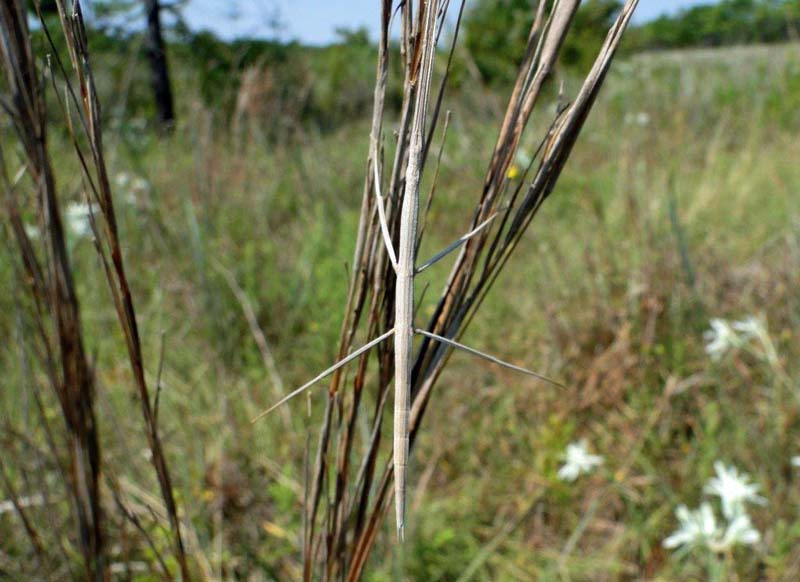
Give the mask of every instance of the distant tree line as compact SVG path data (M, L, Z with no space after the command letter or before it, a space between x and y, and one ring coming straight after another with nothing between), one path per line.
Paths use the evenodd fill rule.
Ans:
M143 8L145 21L143 50L150 69L150 85L152 89L157 120L160 128L169 132L175 122L175 111L172 84L169 72L161 14L162 10L162 0L100 0L92 5L98 24L107 19L123 18L126 22L126 27L130 25L130 17L135 16L136 8ZM27 4L28 9L32 14L51 21L51 25L55 24L56 16L58 12L56 0L30 0ZM185 0L177 0L168 7L176 14ZM72 3L65 1L65 5L69 9ZM100 25L101 30L106 27Z
M709 0L707 4L700 5L638 25L629 30L623 49L630 53L640 50L784 42L800 39L800 0L725 0L713 3ZM534 17L537 3L530 0L477 0L467 14L464 31L468 54L485 80L491 84L503 83L512 78L527 41L528 26ZM568 67L586 67L591 62L609 27L623 4L622 0L584 0L575 15L576 25L565 41L561 65Z
M490 84L502 84L515 77L517 68L525 50L530 24L534 20L537 3L530 0L479 0L468 10L464 26L465 43L468 53L467 58L471 58L485 81ZM575 15L575 23L565 41L561 56L562 64L568 67L587 67L593 59L623 3L619 0L584 0Z
M695 47L710 47L739 44L787 42L800 39L800 0L723 0L717 4L700 5L684 10L673 16L664 16L637 27L629 39L629 44L640 49L653 49Z
M326 47L313 47L273 40L245 39L227 42L208 32L190 31L180 13L187 0L98 0L94 1L94 30L89 33L93 54L104 61L101 84L110 90L129 79L122 99L110 99L129 111L151 118L156 126L169 130L175 122L176 112L190 95L198 95L220 119L237 119L238 113L261 117L269 128L289 128L301 124L329 130L368 113L372 103L376 49L365 29L339 30L337 41ZM724 0L685 10L630 28L622 50L630 52L674 48L791 41L800 38L800 0ZM491 87L501 86L513 79L527 42L527 34L538 3L531 0L476 0L468 4L451 77L451 93L473 88L476 70L482 82ZM622 0L583 0L576 14L575 25L565 40L560 63L561 68L584 70L591 64L608 30L623 4ZM393 47L389 75L400 76L398 47ZM400 108L401 95L390 89L387 99L390 112ZM55 0L41 0L38 5L46 15L55 8ZM397 78L389 87L402 86ZM166 25L163 20L164 11L170 15Z

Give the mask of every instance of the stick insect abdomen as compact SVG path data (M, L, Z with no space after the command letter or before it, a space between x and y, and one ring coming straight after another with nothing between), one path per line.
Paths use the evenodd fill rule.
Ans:
M393 461L395 476L394 482L395 490L396 520L398 535L402 541L404 534L405 498L407 466L409 446L409 429L411 353L412 349L413 328L411 324L413 313L413 275L402 276L398 273L396 290L397 294L395 340L395 380Z
M411 358L414 329L413 321L416 234L418 207L419 157L421 149L420 140L412 140L409 155L409 165L407 175L407 183L401 211L401 220L395 296L395 387L393 460L394 468L396 519L398 535L401 540L404 536L407 463L409 446L409 436L408 431L409 419L412 363Z
M409 442L408 427L409 423L412 361L411 354L414 330L413 319L414 299L415 253L417 240L419 192L425 124L437 33L438 0L419 4L425 12L419 23L424 22L424 27L420 32L420 44L417 48L418 68L410 72L409 87L416 85L415 105L408 148L408 162L405 175L406 181L402 203L395 294L395 389L393 458L397 533L401 542L404 538L406 494L406 477Z

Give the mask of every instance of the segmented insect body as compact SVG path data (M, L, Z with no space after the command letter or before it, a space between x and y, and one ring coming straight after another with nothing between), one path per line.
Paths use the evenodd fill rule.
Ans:
M407 462L409 445L409 422L412 362L411 358L414 329L414 289L416 237L418 218L420 175L422 168L422 153L433 60L435 52L438 0L433 0L425 4L426 12L418 53L420 57L419 68L413 72L417 77L411 80L417 85L415 109L411 128L405 189L401 210L399 250L397 257L395 299L395 382L393 455L396 522L398 537L402 541L404 537Z
M414 241L413 232L407 233L401 231L397 273L395 315L395 381L393 459L394 464L396 520L398 536L402 541L404 534L406 473L409 445L409 423L411 372L412 363L411 358L413 334L413 314L414 274L413 267ZM416 225L417 202L410 197L404 201L402 212L404 220L408 216Z
M422 29L417 37L420 44L416 46L409 81L414 88L415 100L409 137L408 156L400 218L399 249L395 255L380 189L377 155L378 148L374 146L372 166L378 215L384 243L396 275L394 328L361 347L282 399L255 419L259 419L388 338L394 335L395 388L393 451L394 486L397 532L400 540L404 540L406 495L406 481L409 450L409 434L413 337L416 332L427 338L489 360L500 365L555 384L559 384L538 374L502 361L448 338L414 327L414 276L439 261L490 225L500 211L494 214L417 269L415 252L417 244L419 193L426 120L438 26L439 0L429 0L423 3Z

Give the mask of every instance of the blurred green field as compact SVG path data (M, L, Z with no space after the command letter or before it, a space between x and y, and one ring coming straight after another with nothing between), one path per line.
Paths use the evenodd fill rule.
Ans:
M641 54L616 62L563 177L464 338L465 343L564 381L568 389L555 388L456 353L438 387L412 458L408 544L398 550L390 524L382 532L366 580L706 580L800 580L800 469L791 465L800 443L800 45ZM155 385L163 336L164 352L160 421L179 502L189 523L187 549L206 572L223 579L292 580L299 578L304 454L308 433L314 444L323 400L298 401L253 426L248 419L334 361L358 216L368 142L368 118L324 132L301 130L276 142L243 112L237 131L223 130L198 96L185 102L184 121L174 136L161 141L133 119L120 120L105 136L151 385ZM156 486L147 458L122 340L91 240L73 234L71 241L89 351L98 370L98 404L105 464L133 498L146 505ZM492 151L503 97L484 93L450 98L451 119L424 256L464 233ZM717 459L750 473L767 502L750 513L762 541L720 557L666 551L661 542L677 528L676 506L697 507ZM0 261L0 360L5 389L0 392L3 423L39 437L23 343L27 330L19 309L25 302L6 229ZM703 336L713 318L740 319L763 317L778 358L770 359L758 343L733 349L716 362L706 353ZM556 477L567 444L582 439L606 461L598 471L568 484ZM82 184L66 140L56 135L53 148L63 199L78 200ZM10 559L24 554L26 541L12 512L0 514L0 552ZM450 265L442 263L421 277L434 291L422 298L419 317L427 317ZM252 306L278 373L267 368L245 317ZM15 462L34 470L33 444L17 441L4 445ZM542 112L525 140L531 151L551 115ZM225 273L230 272L248 300L239 301ZM31 514L42 520L49 508L31 508ZM566 95L578 89L567 74ZM55 400L45 402L57 419Z

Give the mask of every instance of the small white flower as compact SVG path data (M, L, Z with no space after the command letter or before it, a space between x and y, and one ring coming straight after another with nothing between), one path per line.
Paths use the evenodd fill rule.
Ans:
M135 205L139 203L142 196L146 196L152 188L150 182L143 178L139 177L135 177L126 172L119 172L114 179L121 199L128 204Z
M25 508L29 507L40 506L45 503L45 498L40 494L34 494L36 495L28 496L18 497L16 502L20 507ZM9 513L16 510L16 505L10 500L0 501L0 514Z
M624 120L626 124L633 125L637 125L642 127L646 127L650 122L650 115L646 112L631 112L626 114Z
M714 465L717 476L709 480L704 489L706 493L718 496L721 501L723 513L727 519L733 520L740 515L744 514L744 505L748 502L762 505L766 503L766 499L756 494L760 486L750 483L750 477L744 473L739 473L735 467L726 468L723 463L718 461Z
M745 545L753 545L759 542L761 538L760 532L754 528L750 518L746 513L741 513L731 520L726 529L723 537L719 540L712 540L708 547L717 552L724 552L736 545L740 544Z
M142 178L136 178L132 184L132 190L139 192L146 192L150 190L151 185L146 179Z
M720 533L711 505L707 503L703 503L698 510L691 511L684 505L680 505L675 512L679 522L679 528L671 535L664 540L663 546L668 549L672 549L682 546L696 547L705 545L719 537Z
M713 360L718 360L728 351L732 348L739 348L746 347L748 343L754 340L761 344L763 355L771 365L777 366L779 362L778 354L768 332L766 325L762 319L749 315L747 318L731 323L723 319L716 318L711 320L711 330L705 331L704 336L708 342L705 349Z
M516 154L515 160L515 164L521 168L526 169L530 165L532 160L530 154L523 148L519 148Z
M749 340L756 340L760 343L769 362L775 365L778 361L778 356L765 323L762 319L752 316L750 316L745 319L740 321L734 322L733 328Z
M572 443L567 446L565 457L566 462L558 472L558 477L563 480L570 482L574 481L580 474L589 474L597 467L603 464L604 460L602 456L590 454L585 439L576 443Z
M67 223L71 231L78 236L89 236L92 232L90 216L98 212L97 206L93 204L88 204L80 202L73 202L67 205L65 214Z
M38 239L40 236L40 230L37 226L29 224L25 224L24 229L29 239L34 240Z
M754 528L749 516L743 512L736 515L725 528L719 527L710 503L703 503L699 509L692 511L682 504L676 511L680 526L674 533L664 540L663 546L668 549L674 549L680 546L686 546L690 548L705 547L715 552L724 552L737 545L753 545L759 542L761 538L760 532Z
M793 456L791 460L791 465L795 467L800 467L800 456Z
M726 320L718 318L715 318L710 320L711 329L704 333L705 338L708 342L705 349L706 353L714 360L718 360L729 350L742 344L742 340L732 326Z
M732 327L743 335L749 338L753 338L757 339L762 337L767 333L764 325L762 321L756 317L752 316L746 317L746 319L734 322Z
M719 526L710 503L703 503L698 510L691 511L682 505L678 507L676 513L680 526L673 534L664 540L663 547L670 549L686 546L690 548L702 547L716 553L726 552L737 545L756 545L761 539L761 533L754 527L745 507L746 502L764 504L767 500L757 495L758 485L750 483L750 477L733 467L727 467L719 461L714 465L717 476L709 480L704 489L704 493L719 496L725 521Z
M115 180L116 185L121 188L125 188L128 187L132 180L131 175L126 172L121 172L116 175Z

